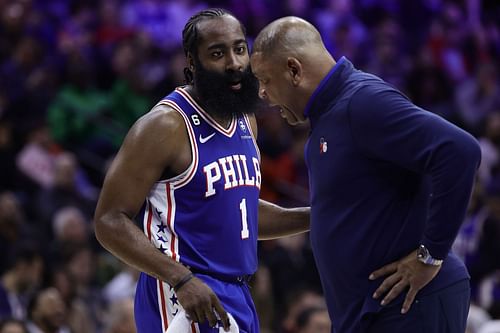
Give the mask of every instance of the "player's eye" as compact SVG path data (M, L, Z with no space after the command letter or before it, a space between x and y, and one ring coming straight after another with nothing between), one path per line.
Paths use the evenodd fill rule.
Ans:
M235 48L235 52L238 54L242 54L246 52L246 47L244 46L239 46Z
M211 53L211 56L214 58L220 58L223 54L223 52L221 51L215 51Z

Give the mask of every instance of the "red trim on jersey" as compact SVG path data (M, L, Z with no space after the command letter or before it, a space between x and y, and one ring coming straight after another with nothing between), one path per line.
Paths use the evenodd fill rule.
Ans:
M161 308L165 330L168 328L168 318L166 310L165 298L164 293L163 282L159 280L158 279L160 293L161 303Z
M192 333L196 333L196 328L194 322L192 322L191 325L191 329Z
M147 204L148 206L148 210L147 227L147 235L149 240L151 241L151 231L152 217L153 215L152 211L151 204L148 200Z
M164 100L163 102L181 114L185 121L189 136L190 142L192 149L192 155L193 161L192 165L193 167L190 171L188 175L183 179L177 183L175 183L175 187L177 188L182 186L189 182L196 171L198 166L198 152L195 134L186 115L178 105L174 102L170 100Z
M176 88L176 90L180 95L184 97L189 104L197 111L207 123L223 134L228 137L232 137L235 132L236 126L236 122L237 122L235 117L232 118L230 125L228 129L226 129L213 119L211 115L202 108L186 91L181 88Z
M175 251L175 249L176 235L173 229L172 208L172 200L170 191L171 187L170 183L166 183L167 207L167 226L168 224L170 231L171 229L171 247L172 259L175 260L177 259L177 254Z

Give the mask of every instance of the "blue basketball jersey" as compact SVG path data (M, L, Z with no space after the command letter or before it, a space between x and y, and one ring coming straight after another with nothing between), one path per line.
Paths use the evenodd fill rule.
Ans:
M178 112L184 119L191 147L192 160L190 166L181 174L173 178L159 181L153 186L137 219L148 239L162 252L193 270L217 277L234 277L252 274L257 270L257 224L258 202L261 180L259 152L247 116L233 118L228 129L223 128L205 111L199 106L183 88L178 88L157 104L168 106ZM137 291L136 306L144 307L136 310L136 317L155 309L161 317L161 330L165 330L177 312L179 305L175 298L175 294L169 285L143 273Z

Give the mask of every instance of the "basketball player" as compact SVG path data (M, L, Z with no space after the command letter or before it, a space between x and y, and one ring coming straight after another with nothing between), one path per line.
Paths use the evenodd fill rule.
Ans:
M235 318L240 332L255 333L259 331L258 319L247 285L248 278L255 272L257 265L257 239L267 239L305 231L309 226L309 208L285 209L258 199L261 180L259 152L255 140L257 134L256 121L253 112L258 103L258 84L249 67L249 55L243 26L233 15L221 9L211 9L200 12L188 21L183 32L183 45L189 68L184 69L188 85L176 89L162 100L132 127L106 176L95 214L96 235L103 246L122 260L142 271L138 284L135 303L135 319L139 333L164 333L177 313L186 314L191 322L191 332L217 332L230 329L228 312Z

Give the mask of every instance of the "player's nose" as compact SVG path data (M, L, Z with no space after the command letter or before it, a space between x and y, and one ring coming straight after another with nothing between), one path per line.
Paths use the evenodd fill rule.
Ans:
M243 71L244 65L243 67L243 63L238 55L232 52L229 52L226 58L226 70L238 71L239 72Z

